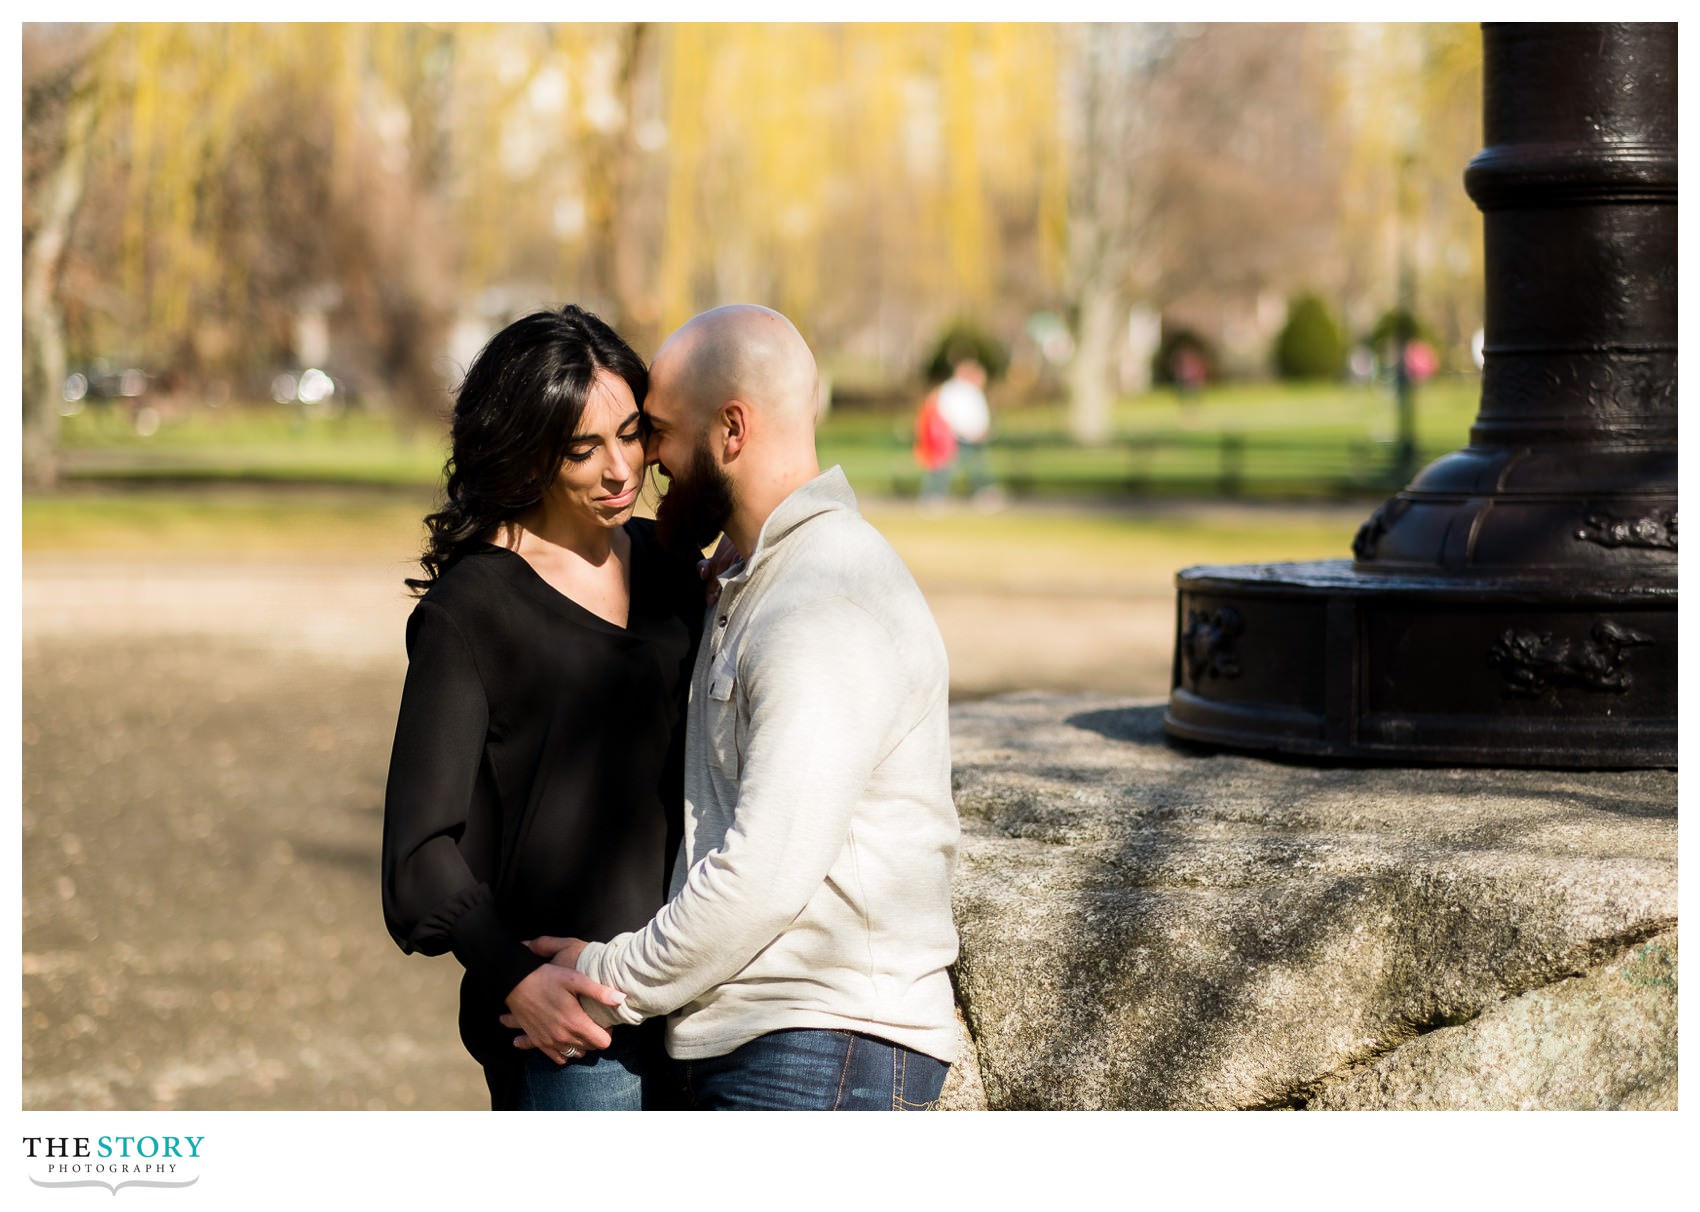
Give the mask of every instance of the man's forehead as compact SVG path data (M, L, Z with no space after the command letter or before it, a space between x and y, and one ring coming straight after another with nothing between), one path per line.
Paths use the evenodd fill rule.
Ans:
M669 425L677 424L678 409L671 399L671 394L665 391L662 386L652 380L651 388L643 404L643 413L653 421Z

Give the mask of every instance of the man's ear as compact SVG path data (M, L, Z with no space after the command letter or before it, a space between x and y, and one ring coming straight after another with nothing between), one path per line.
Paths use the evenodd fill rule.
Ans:
M749 423L751 419L751 410L742 400L732 399L722 407L719 418L724 433L723 446L723 461L731 461L743 449L749 438Z

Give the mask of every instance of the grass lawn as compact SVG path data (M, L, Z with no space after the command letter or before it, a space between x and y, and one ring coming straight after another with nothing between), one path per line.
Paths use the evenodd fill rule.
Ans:
M353 411L334 417L308 416L299 407L268 404L188 409L164 416L156 433L139 436L126 416L108 407L93 407L63 421L62 440L71 471L108 479L152 480L162 478L216 481L306 480L327 483L433 485L441 475L447 441L435 427L424 426L410 439L403 439L390 419Z
M1065 410L1059 405L998 409L991 459L995 472L1022 495L1076 497L1151 496L1339 497L1353 491L1378 492L1391 463L1396 414L1386 387L1256 384L1215 387L1189 403L1165 391L1125 400L1116 408L1113 444L1088 450L1067 442ZM109 480L351 483L431 486L440 476L444 452L442 436L428 425L403 442L390 420L352 410L338 417L309 416L299 407L267 404L167 411L156 433L139 437L122 412L94 406L65 421L63 435L72 475ZM828 416L818 435L823 464L840 463L862 494L912 495L920 479L910 454L912 417L906 413L838 411ZM1472 376L1431 383L1420 391L1416 411L1419 450L1424 461L1463 445L1477 405L1479 382Z
M1088 450L1066 444L1061 406L997 410L993 466L1035 501L992 515L961 508L928 515L904 499L918 479L910 457L909 415L841 411L828 416L818 437L823 465L843 464L871 519L884 530L923 580L1004 592L1149 591L1187 564L1345 557L1355 529L1383 490L1367 483L1352 501L1330 503L1367 457L1385 457L1394 422L1391 395L1383 388L1265 385L1216 387L1189 404L1164 391L1122 402L1116 411L1117 446ZM268 404L167 413L152 436L138 436L124 414L92 407L64 422L64 440L73 476L67 491L22 501L25 553L100 553L137 557L235 561L298 558L407 560L414 552L442 470L442 438L426 428L404 443L387 419L358 412L310 418L294 407ZM1419 444L1426 459L1463 445L1478 402L1474 378L1427 385L1418 397ZM1225 443L1238 445L1244 503L1215 500ZM1258 503L1257 497L1312 497L1309 504Z
M1066 415L1059 405L997 411L989 458L996 476L1027 496L1214 496L1326 499L1391 487L1397 420L1391 392L1381 387L1260 384L1224 386L1186 403L1168 391L1122 401L1114 415L1115 441L1101 448L1080 448L1066 441ZM910 455L911 420L907 415L833 414L820 431L823 460L843 463L852 481L868 491L912 493L920 478ZM1464 445L1479 402L1479 381L1472 376L1430 384L1419 394L1414 412L1420 463Z

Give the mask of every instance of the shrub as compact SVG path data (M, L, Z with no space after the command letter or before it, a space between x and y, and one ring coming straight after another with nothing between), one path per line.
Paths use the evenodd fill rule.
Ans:
M1346 344L1340 328L1333 318L1323 300L1315 294L1303 294L1290 301L1286 322L1275 340L1274 363L1277 374L1284 379L1306 379L1333 378L1341 374L1346 354Z

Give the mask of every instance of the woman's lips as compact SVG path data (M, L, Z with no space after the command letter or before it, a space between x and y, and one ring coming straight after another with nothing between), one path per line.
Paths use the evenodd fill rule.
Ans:
M601 503L612 508L622 508L634 502L638 491L638 486L634 485L622 492L601 498Z

